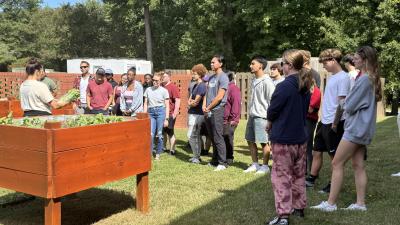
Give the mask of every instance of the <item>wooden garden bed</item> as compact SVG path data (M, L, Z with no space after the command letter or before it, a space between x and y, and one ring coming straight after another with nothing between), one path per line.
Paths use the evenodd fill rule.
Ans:
M44 129L0 125L0 187L9 189L45 198L45 225L61 225L61 205L60 198L64 196L137 174L136 208L145 213L149 210L148 173L151 168L150 139L150 122L146 114L140 114L136 120L107 124L70 128L61 128L61 122L50 123L46 122Z

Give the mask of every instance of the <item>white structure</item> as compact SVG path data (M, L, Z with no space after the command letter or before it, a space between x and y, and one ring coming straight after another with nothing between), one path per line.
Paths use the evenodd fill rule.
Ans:
M85 61L89 62L90 66L89 74L90 73L94 74L98 68L111 69L114 74L121 74L126 73L128 69L135 65L136 69L136 74L143 74L152 73L153 66L151 61L142 60L136 59L107 59L85 58L80 59L73 59L67 60L67 73L81 73L80 68L80 62Z

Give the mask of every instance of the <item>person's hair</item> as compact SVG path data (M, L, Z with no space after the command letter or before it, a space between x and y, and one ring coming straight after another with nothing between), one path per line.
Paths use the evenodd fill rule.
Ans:
M356 52L362 59L365 63L366 70L368 74L370 80L373 85L375 92L375 98L376 102L380 101L382 98L382 92L380 76L379 67L378 55L376 49L372 47L368 46L361 46Z
M105 70L102 68L98 68L96 72L96 75L105 76Z
M137 67L133 66L129 68L127 72L132 71L136 76L136 68Z
M157 77L159 77L161 79L163 74L165 73L162 72L158 72L154 74L152 78Z
M144 77L149 76L151 78L154 76L151 74L145 74Z
M319 56L319 62L322 63L322 62L334 59L336 62L340 64L342 57L342 53L339 49L333 48L329 49L327 49L322 51Z
M219 59L217 60L223 65L220 67L225 68L226 68L226 64L225 57L221 54L216 54L212 57L215 58Z
M275 63L271 65L270 69L272 70L273 69L277 69L280 74L282 75L283 73L282 67L281 67L280 63Z
M307 50L299 50L303 56L304 65L309 65L310 63L311 56L311 52Z
M35 58L30 58L27 63L26 67L26 71L27 75L33 75L37 70L40 71L43 67L39 61Z
M206 67L202 64L197 64L192 67L192 72L196 72L202 79L205 76L208 71Z
M120 86L124 85L122 83L122 77L126 76L127 78L127 73L123 73L120 78L121 78L118 84Z
M306 68L304 68L304 60L303 55L301 51L296 49L289 49L291 50L287 50L283 53L282 60L283 61L292 65L295 70L299 71L298 75L299 89L300 92L304 93L310 90L312 83L312 79L311 70Z
M347 54L343 57L342 62L343 64L348 63L349 63L353 66L355 66L353 61L354 57L354 54L352 53L348 53L350 54Z
M258 55L254 56L253 56L251 60L252 61L254 60L260 63L261 65L262 63L262 69L265 70L263 69L267 68L268 62L265 57Z
M80 62L80 64L84 63L88 65L89 66L90 66L89 62L83 60L83 61Z
M229 81L230 82L234 80L234 72L232 71L227 71L226 73L228 77Z
M169 70L164 70L160 72L161 76L164 76L162 75L167 74L170 78L172 74L173 73Z

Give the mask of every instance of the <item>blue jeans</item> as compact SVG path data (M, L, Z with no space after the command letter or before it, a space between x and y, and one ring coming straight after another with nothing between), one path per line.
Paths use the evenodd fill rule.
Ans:
M163 150L163 134L162 134L165 118L165 107L153 107L148 109L148 111L151 121L151 151L153 150L154 146L154 137L157 136L158 141L156 154L161 154Z

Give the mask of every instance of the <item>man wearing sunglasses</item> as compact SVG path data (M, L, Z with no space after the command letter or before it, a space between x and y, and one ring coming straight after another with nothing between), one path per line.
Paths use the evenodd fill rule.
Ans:
M89 80L93 80L93 76L89 72L90 64L86 61L81 61L80 65L81 75L75 78L73 87L76 89L80 90L80 97L74 105L74 108L76 112L76 114L83 114L88 113L88 107L87 103L86 98L87 87L89 83Z

